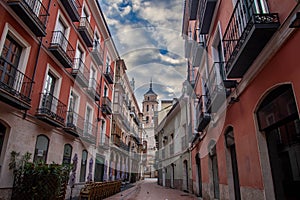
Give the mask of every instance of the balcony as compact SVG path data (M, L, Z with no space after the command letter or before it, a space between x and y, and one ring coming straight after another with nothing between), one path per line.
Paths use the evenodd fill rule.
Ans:
M109 141L109 137L104 133L101 133L101 136L98 148L107 150L107 148L108 150L110 145Z
M99 101L100 99L100 91L99 93L100 87L98 83L97 83L96 79L92 78L90 78L88 88L87 87L87 92L90 96L90 97L94 98L95 101Z
M40 0L7 0L7 3L28 27L37 37L42 37L46 36L46 22L48 14L47 10Z
M211 119L211 117L210 113L208 113L206 109L203 108L206 108L209 104L208 100L209 101L205 95L201 95L203 96L200 96L198 104L196 108L197 118L196 116L197 121L197 125L196 125L198 133L199 132L203 132L203 131L207 126L209 123Z
M27 76L14 67L9 63L2 58L0 57L0 100L18 109L25 110L29 110L31 107L31 90L33 86L34 82Z
M73 60L75 51L67 39L61 31L54 31L52 36L52 40L48 49L58 60L65 68L72 68L73 64Z
M203 34L208 34L212 21L213 16L216 5L216 4L218 0L200 0L199 9L200 18L199 19L199 25L200 33Z
M208 79L205 85L206 85L207 88L206 95L208 99L208 105L207 105L209 112L214 113L216 113L220 108L226 100L226 91L223 83L222 70L223 62L215 62L211 68Z
M109 84L113 84L114 79L114 75L113 71L110 66L107 66L105 71L104 75Z
M67 114L67 119L66 126L63 128L65 132L66 132L76 137L82 136L83 135L84 123L84 118L78 114L73 111L68 111Z
M65 116L67 108L65 104L64 104L51 94L49 93L42 93L40 94L41 100L40 105L38 109L37 110L36 117L41 120L53 126L58 127L63 127L64 125L65 120Z
M93 126L93 124L89 122L85 121L84 124L83 134L81 135L81 139L87 142L92 144L96 144L96 136L97 130L95 126Z
M194 44L192 50L192 65L195 67L200 66L201 61L205 50L204 43L205 42L194 42Z
M66 11L70 17L73 22L79 22L80 18L79 11L80 6L81 8L80 4L78 0L61 0L61 2L63 5Z
M122 108L119 104L119 101L118 103L114 103L113 108L113 115L115 119L123 120L124 118L124 114L122 112Z
M93 57L97 64L98 65L102 65L103 63L103 58L104 50L102 48L100 43L98 42L94 42L94 44L93 48L91 52L92 57Z
M79 24L78 29L77 29L81 36L84 41L88 47L93 47L93 38L94 36L93 29L92 29L87 17L81 17L80 20Z
M192 49L193 43L197 42L188 37L186 37L185 42L185 58L190 58Z
M79 83L82 87L88 87L89 83L89 71L85 64L84 63L80 58L78 58L74 59L74 60L72 72L72 76L74 77L75 81Z
M190 0L190 6L189 4L190 8L190 20L196 20L197 12L198 8L199 0Z
M107 97L102 97L102 113L104 113L106 115L111 115L112 113L112 105L111 100Z
M130 124L127 118L125 117L124 116L123 124L126 130L129 131L130 131Z
M120 138L121 137L117 137L115 134L113 137L113 141L112 142L118 147L123 150L128 151L129 151L129 146L124 143Z
M233 12L226 29L224 36L223 35L224 52L226 64L226 73L228 78L242 78L253 62L276 31L280 24L278 14L267 13L259 14L254 10L260 5L256 5L253 0L251 0L249 5L245 5L239 0L237 2ZM240 11L244 9L248 9L244 12Z

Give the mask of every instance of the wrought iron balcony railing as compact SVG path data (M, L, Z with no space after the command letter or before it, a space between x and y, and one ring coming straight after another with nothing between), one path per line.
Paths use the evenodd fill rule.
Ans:
M53 94L47 93L41 93L40 96L41 96L41 100L39 108L38 107L37 112L36 114L37 118L50 124L54 126L61 127L65 126L64 125L66 113L67 108L65 104L60 101L60 100L53 96Z
M80 20L78 28L78 30L84 41L88 47L93 47L93 30L91 26L88 18L86 17L81 17Z
M278 14L268 13L266 8L258 1L251 0L245 1L238 0L236 4L224 34L223 39L225 60L226 62L226 72L228 78L241 78L245 73L276 31L280 24Z
M107 115L111 115L112 113L112 105L111 100L107 97L102 97L102 112Z
M69 43L68 39L64 36L63 32L59 31L54 31L52 37L51 43L50 44L49 49L52 53L60 62L65 68L71 68L73 65L73 60L75 53L75 51L71 44Z
M99 88L100 90L100 85L98 84L96 79L94 78L90 78L89 80L89 84L87 90L88 94L93 98L94 98L95 101L99 101L100 99L100 93Z
M102 48L100 43L98 41L94 41L93 49L92 49L91 53L94 59L98 65L102 65L103 63L103 56L104 52L103 48Z
M209 123L211 119L211 116L209 112L208 113L208 108L210 105L210 101L207 97L206 95L201 95L199 99L198 104L196 108L196 115L197 113L196 121L197 119L196 127L198 132L202 132L207 126Z
M95 144L96 142L96 136L97 130L95 126L91 123L87 121L84 122L84 127L83 132L82 139L90 143L91 143Z
M206 95L210 101L210 103L208 107L209 111L209 112L213 113L217 112L222 105L225 101L226 99L226 95L224 86L223 82L224 78L223 79L224 75L221 75L224 73L223 66L223 62L214 62L213 66L211 68L208 79L205 85L206 85L207 88Z
M34 83L31 78L30 78L17 69L4 59L0 56L0 96L1 101L2 101L19 109L23 109L26 110L30 109L31 105L31 87L32 89Z
M78 83L84 87L88 87L89 81L89 71L85 64L84 63L80 58L75 58L74 60L72 72L72 75Z
M77 137L82 136L83 136L84 122L84 118L75 112L73 111L68 111L67 114L66 126L64 128L65 131Z
M47 16L49 15L46 8L40 0L7 0L7 3L14 11L20 18L30 29L37 37L42 37L46 36L46 30Z
M106 66L106 71L105 69L104 75L108 82L108 83L113 84L114 78L114 73L112 69L111 70L111 66Z
M79 22L80 18L79 11L79 9L81 6L78 0L60 0L63 5L65 8L65 9L73 22Z

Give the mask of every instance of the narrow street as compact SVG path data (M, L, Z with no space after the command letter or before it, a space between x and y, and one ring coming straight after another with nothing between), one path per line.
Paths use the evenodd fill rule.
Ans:
M138 182L137 182L135 186L119 193L106 199L107 200L176 200L184 200L188 199L190 200L194 200L198 199L195 195L183 192L183 191L163 187L159 185L157 185L157 179L145 179L145 180Z

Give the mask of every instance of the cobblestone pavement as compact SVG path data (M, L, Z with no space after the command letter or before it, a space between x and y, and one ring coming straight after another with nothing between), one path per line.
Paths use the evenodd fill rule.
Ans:
M146 179L144 180L136 183L134 187L128 189L108 198L105 199L108 200L198 200L198 199L195 195L183 192L183 191L173 189L164 187L157 185L157 179Z

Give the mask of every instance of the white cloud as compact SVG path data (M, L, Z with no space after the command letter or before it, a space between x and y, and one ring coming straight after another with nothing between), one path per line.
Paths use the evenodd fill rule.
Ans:
M141 101L145 92L149 87L150 78L152 77L156 91L160 99L171 99L179 95L181 90L182 84L186 77L186 66L183 53L184 45L181 35L183 8L183 4L182 0L177 0L173 1L169 0L127 0L126 2L122 0L101 0L104 8L103 11L106 17L108 25L111 29L112 37L118 49L119 54L125 61L129 78L134 77L136 82L137 99ZM167 49L166 54L161 54L159 49Z

